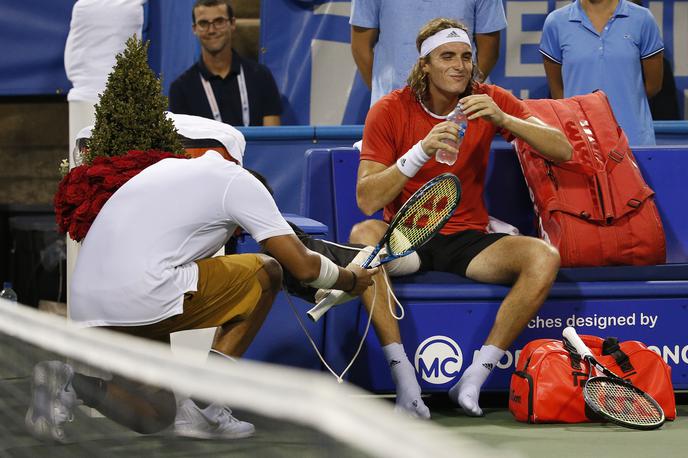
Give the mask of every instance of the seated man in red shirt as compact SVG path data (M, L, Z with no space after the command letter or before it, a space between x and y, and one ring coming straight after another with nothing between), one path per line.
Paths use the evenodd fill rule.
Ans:
M488 215L483 198L484 184L491 142L497 132L509 140L515 137L524 139L551 161L562 162L571 159L572 148L564 134L531 115L523 103L503 88L477 82L473 57L473 49L465 26L453 20L440 18L431 21L422 28L416 40L420 56L408 79L408 86L382 97L371 109L366 119L357 182L357 201L361 210L369 216L384 206L384 220L367 220L354 227L351 234L351 242L374 245L384 233L390 220L409 196L423 184L440 173L451 172L461 180L463 195L459 207L440 233L413 255L405 258L406 271L433 270L452 272L480 282L513 284L512 289L502 303L484 345L448 395L470 416L483 415L478 403L480 389L495 365L545 300L559 267L559 255L555 248L536 238L487 233ZM469 119L457 161L451 166L437 162L433 156L441 149L456 153L457 149L444 142L458 140L459 126L445 117L459 104Z

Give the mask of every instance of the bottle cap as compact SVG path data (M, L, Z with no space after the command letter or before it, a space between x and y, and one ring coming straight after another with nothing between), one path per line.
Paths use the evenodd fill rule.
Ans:
M8 281L5 281L3 284L3 289L8 289L12 288L12 282Z

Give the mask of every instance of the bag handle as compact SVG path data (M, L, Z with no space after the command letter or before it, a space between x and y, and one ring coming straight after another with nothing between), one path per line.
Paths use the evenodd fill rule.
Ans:
M619 138L615 146L611 148L607 155L607 160L605 165L605 169L607 174L611 174L615 167L623 161L627 156L625 152L629 149L627 138L625 134L621 128L617 126L617 133Z
M548 201L545 205L545 210L550 213L557 211L561 211L588 221L601 223L603 219L599 217L595 217L586 211L579 208L581 207L574 206L561 201L555 198Z
M621 350L618 339L615 337L608 337L603 341L602 350L602 355L611 355L624 373L634 372L635 370L627 354Z

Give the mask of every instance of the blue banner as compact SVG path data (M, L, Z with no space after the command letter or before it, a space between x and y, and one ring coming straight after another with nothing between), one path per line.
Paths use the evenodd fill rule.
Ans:
M0 61L0 96L66 94L72 86L65 73L64 60L64 50L75 0L28 0L24 1L3 2L0 6L0 53L3 57ZM171 2L160 0L148 0L144 6L144 24L143 37L151 42L149 50L149 62L153 70L163 77L163 92L167 94L172 80L192 65L199 55L198 41L192 32L191 10L194 0L178 0Z
M283 98L284 111L282 117L283 124L322 125L361 124L368 109L370 97L369 91L358 74L351 55L349 18L350 2L340 1L263 0L261 4L261 61L271 69Z
M578 333L602 337L615 336L621 341L638 340L660 355L672 370L672 381L675 389L688 389L688 338L685 333L684 325L688 320L685 298L619 299L548 300L500 361L484 386L485 390L502 391L508 389L511 377L522 349L531 340L543 338L561 339L563 329L568 326L574 326ZM405 302L408 318L399 322L406 350L416 369L423 391L445 391L455 384L482 345L499 306L497 301ZM392 391L394 387L376 338L371 331L365 349L351 373L351 380L373 391ZM353 337L344 346L342 360L346 360L355 342ZM368 314L362 313L359 317L359 333L364 329ZM338 367L344 363L331 355L332 362Z
M363 123L369 103L369 92L359 76L350 51L350 27L348 23L351 6L351 1L331 0L262 0L261 30L262 62L271 69L284 99L285 111L282 120L284 124L327 125ZM556 8L566 5L570 0L504 0L508 26L502 33L499 61L490 75L492 82L508 89L521 98L546 98L549 92L538 47L545 16ZM688 93L688 2L671 0L643 0L643 4L649 7L658 23L666 46L665 53L674 70L682 114Z
M64 47L69 29L72 8L75 1L36 0L4 2L0 8L0 75L0 95L66 94L72 86L65 74L64 61Z

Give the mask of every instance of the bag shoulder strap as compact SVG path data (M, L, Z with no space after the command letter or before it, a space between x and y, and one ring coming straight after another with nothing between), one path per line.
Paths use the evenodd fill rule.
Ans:
M581 363L582 359L580 354L576 350L567 339L563 338L562 343L564 348L569 354L569 358L572 369L580 371L581 369Z
M603 341L602 350L602 355L611 355L624 373L625 374L636 371L635 370L627 354L622 350L616 337L608 337Z

